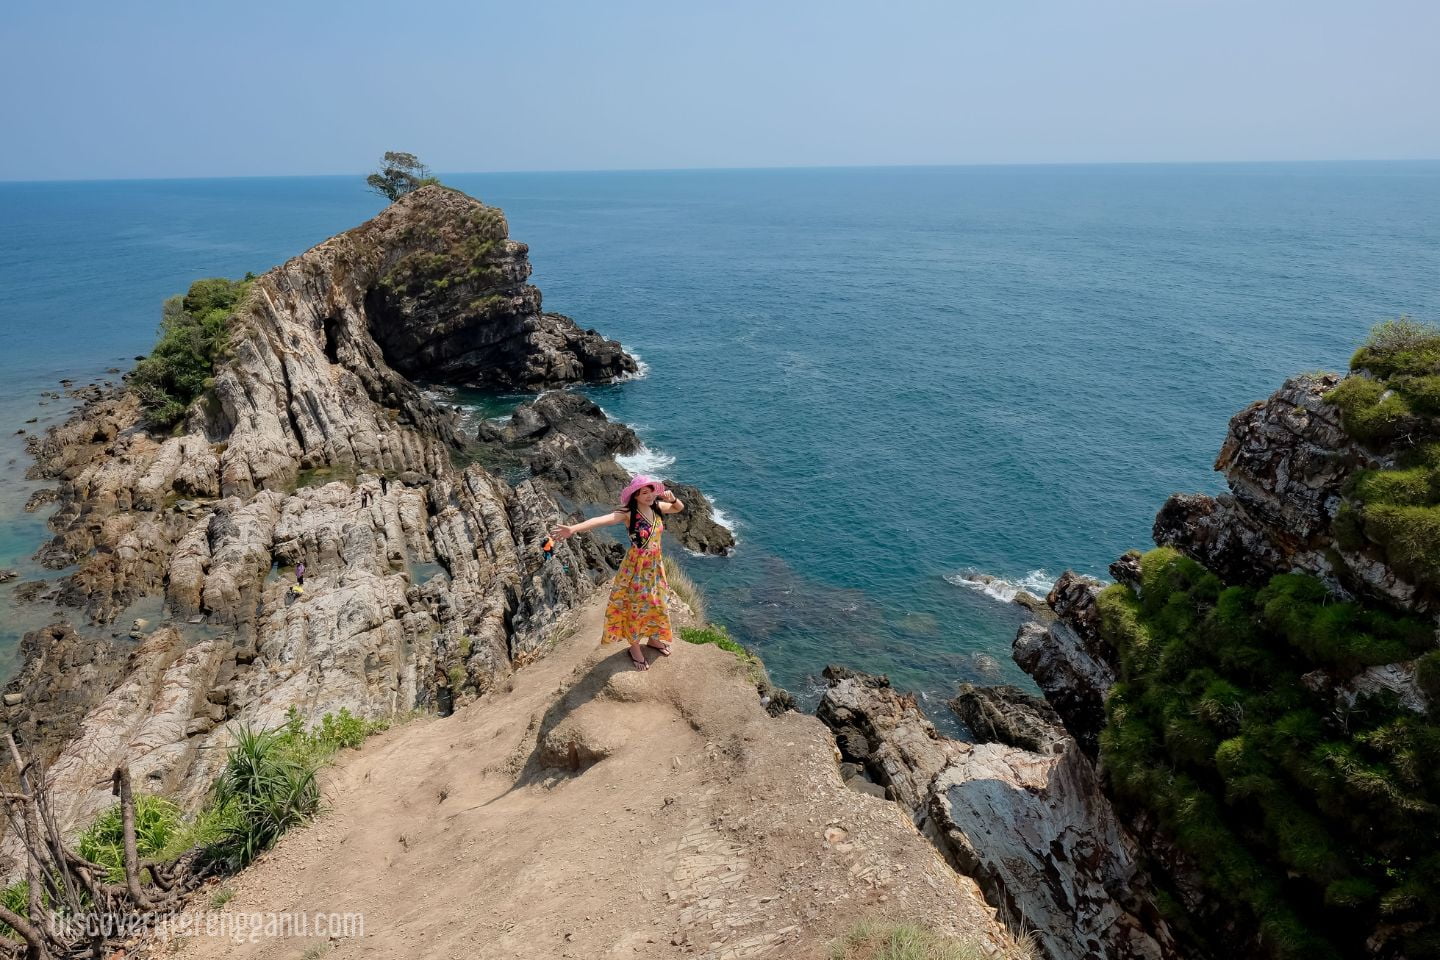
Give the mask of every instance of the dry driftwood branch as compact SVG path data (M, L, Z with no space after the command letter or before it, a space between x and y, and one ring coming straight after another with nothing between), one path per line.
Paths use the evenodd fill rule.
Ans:
M52 809L43 771L35 760L26 761L12 735L6 734L7 745L18 774L19 790L0 791L0 802L13 833L25 846L25 868L30 892L24 915L0 906L0 920L9 925L24 941L24 946L0 937L0 958L21 957L32 960L87 956L99 959L108 956L121 941L94 934L87 940L68 933L59 921L62 913L76 918L87 913L144 914L176 910L185 894L194 889L206 874L197 849L169 863L139 860L135 823L135 803L128 766L117 767L110 780L120 804L125 882L123 886L104 882L109 869L79 855L64 842Z
M136 836L134 804L128 767L117 767L113 775L114 793L119 797L121 805L124 852L124 869L128 891L137 908L148 911L155 907L142 888L140 881L139 861Z

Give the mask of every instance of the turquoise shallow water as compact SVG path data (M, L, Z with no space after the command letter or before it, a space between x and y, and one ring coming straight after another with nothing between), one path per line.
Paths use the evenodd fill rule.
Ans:
M934 696L974 677L1019 678L1007 655L1018 612L951 580L968 568L1040 583L1067 567L1103 576L1108 562L1129 547L1147 547L1153 515L1170 491L1220 489L1211 467L1229 416L1300 370L1342 367L1371 323L1400 313L1440 321L1440 163L914 168L447 176L447 181L505 209L515 237L527 242L546 305L621 340L649 366L643 379L587 390L611 415L637 427L660 473L702 486L736 527L742 546L734 558L686 561L709 595L712 615L760 650L780 682L804 692L827 661L884 671ZM67 375L83 383L149 349L162 299L198 276L259 272L377 211L357 177L0 185L0 468L0 566L22 566L44 535L41 520L18 509L30 491L16 429L40 427L62 407L39 396ZM8 648L26 622L11 609L0 643Z

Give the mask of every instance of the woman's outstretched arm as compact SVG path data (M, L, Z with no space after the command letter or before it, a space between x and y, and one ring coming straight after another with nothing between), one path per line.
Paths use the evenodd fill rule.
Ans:
M617 510L610 513L602 514L574 525L559 525L552 529L551 536L558 539L565 539L577 533L581 533L603 525L628 522L628 513L623 510Z

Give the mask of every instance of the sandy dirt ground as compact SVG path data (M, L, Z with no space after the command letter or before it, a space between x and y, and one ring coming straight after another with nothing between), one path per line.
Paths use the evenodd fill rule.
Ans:
M623 646L599 645L603 592L574 616L574 628L542 659L520 670L509 684L447 717L410 721L368 741L324 773L327 810L313 824L291 833L246 872L223 883L230 898L216 913L363 914L363 934L266 936L238 943L220 929L141 948L141 954L190 958L585 958L806 958L827 956L831 942L862 918L911 920L943 932L974 936L999 953L1011 944L973 883L950 869L893 803L847 789L838 775L832 739L817 719L807 715L766 716L742 663L721 649L677 642L669 658L649 650L650 670L634 671ZM196 911L212 911L217 887L197 896Z

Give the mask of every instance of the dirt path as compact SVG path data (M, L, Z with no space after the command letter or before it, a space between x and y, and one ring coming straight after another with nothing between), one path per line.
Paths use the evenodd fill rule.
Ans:
M997 946L1009 943L973 883L953 873L892 804L842 786L829 735L814 717L792 713L773 719L765 714L739 660L719 648L681 643L644 673L631 669L624 648L598 646L604 591L577 616L576 629L543 659L519 671L510 691L492 693L449 718L414 721L371 740L326 776L330 810L308 828L295 832L228 886L236 893L224 912L363 912L362 938L276 937L237 944L215 936L195 936L166 950L187 958L590 958L612 957L799 958L824 956L829 943L863 916L907 918L946 932L973 934Z

